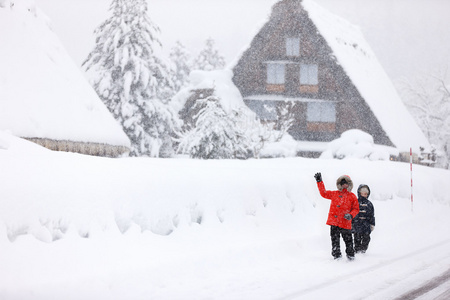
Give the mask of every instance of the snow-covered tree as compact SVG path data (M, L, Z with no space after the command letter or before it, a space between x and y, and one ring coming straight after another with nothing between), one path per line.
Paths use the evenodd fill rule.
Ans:
M249 117L244 111L240 110L234 113L238 122L238 126L242 131L246 138L246 145L248 152L252 157L259 158L261 157L261 153L266 146L270 144L274 144L280 142L286 134L289 128L292 123L292 119L290 119L286 116L280 123L268 122L263 123L258 119Z
M174 91L177 92L181 89L187 86L189 82L189 75L191 71L191 59L190 55L183 44L178 40L175 45L171 50L170 55L171 62L173 63L173 70L172 79L174 83Z
M215 42L212 38L208 38L205 44L205 48L200 52L198 56L195 60L192 69L210 71L223 69L225 66L225 59L220 54L218 50L214 46Z
M148 16L146 0L113 0L110 7L112 16L102 23L95 31L96 39L96 45L83 64L87 70L93 73L91 82L94 88L107 107L122 126L132 143L130 155L170 156L170 136L172 131L178 124L175 115L166 104L173 91L173 84L170 78L170 73L164 61L159 55L161 44L158 38L159 30L158 26L153 23Z
M232 115L227 114L222 107L219 98L215 96L210 96L205 99L198 100L196 104L202 107L194 117L195 123L195 127L190 130L182 136L178 150L181 153L189 154L192 158L211 159L248 158L248 150L246 146L246 138L237 125L236 127L236 122Z
M405 83L402 92L402 98L430 142L436 146L446 156L446 160L441 166L449 168L448 162L450 161L450 79L447 72L443 72L437 75L423 76L419 78L413 83Z
M279 132L277 139L277 141L281 140L285 133L289 132L288 131L291 127L294 121L294 109L295 103L292 101L288 101L277 107L277 114L279 119L278 119L276 128Z
M225 112L220 103L225 99L221 99L215 93L214 87L213 89L201 90L195 91L194 96L189 99L191 104L186 103L183 113L185 122L183 128L185 133L180 135L178 151L180 153L188 154L192 157L209 158L240 158L240 159L253 157L260 158L262 150L270 144L274 145L283 139L292 123L288 110L290 105L280 107L279 109L281 114L279 122L263 123L247 108L242 107ZM218 157L198 154L206 149L216 149L218 146L208 148L204 145L200 146L203 143L211 143L212 138L205 138L204 135L213 136L225 136L224 141L228 136L227 143L221 143L222 147L230 149L229 153L222 149L223 152L229 154Z
M275 130L273 129L274 125L273 123L267 124L262 124L259 119L248 115L244 109L240 109L232 112L233 118L237 127L241 130L243 135L246 137L245 142L245 146L248 150L247 151L248 155L256 158L260 158L260 153L266 144L266 143L274 140Z

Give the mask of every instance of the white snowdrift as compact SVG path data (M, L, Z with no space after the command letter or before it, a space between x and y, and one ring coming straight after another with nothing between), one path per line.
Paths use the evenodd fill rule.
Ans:
M393 162L352 159L330 160L295 158L239 161L231 160L209 161L181 159L126 158L112 159L49 151L1 131L0 136L0 266L0 298L7 299L323 299L391 299L447 270L450 261L448 254L450 247L447 231L450 225L450 197L444 188L450 179L450 171L414 166L414 206L411 212L409 164ZM371 187L377 222L368 253L351 263L331 260L328 228L325 224L329 202L319 196L313 174L321 170L327 188L335 189L335 178L343 174L350 174L356 186L364 182Z
M374 144L374 138L369 134L357 129L353 129L342 133L341 137L329 143L328 144L325 151L321 154L320 158L326 158L331 159L336 158L338 159L349 158L376 160L390 160L391 155L394 156L399 156L399 151L395 148L384 146Z

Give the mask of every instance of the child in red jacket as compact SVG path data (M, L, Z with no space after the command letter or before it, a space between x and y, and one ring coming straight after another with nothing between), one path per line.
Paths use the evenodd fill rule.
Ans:
M336 259L341 258L340 243L341 234L346 246L346 252L348 259L353 260L355 253L352 236L352 220L359 212L359 205L358 200L355 194L351 192L353 187L353 183L350 177L346 175L342 175L337 179L336 183L338 190L336 191L327 191L322 180L321 173L316 173L314 176L316 180L319 191L322 197L331 200L330 208L328 216L327 225L331 225L330 232L332 247L332 256Z

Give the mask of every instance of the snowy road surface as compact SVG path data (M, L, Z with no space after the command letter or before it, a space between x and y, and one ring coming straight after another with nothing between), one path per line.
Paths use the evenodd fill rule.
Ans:
M423 285L418 288L411 291L397 298L398 300L421 299L437 299L446 300L450 299L450 269L441 275L433 278Z
M441 253L446 251L450 254L450 239L441 243L429 246L393 259L387 261L383 260L377 264L351 271L331 280L318 283L317 285L300 290L280 299L320 299L341 290L344 295L346 293L348 297L342 297L342 299L434 299L436 297L445 297L450 287L450 268L440 275L434 278L435 274L440 274L443 264L447 269L450 264L450 255L434 255L437 252ZM355 291L355 287L365 287L352 295ZM367 278L374 278L375 282L367 282ZM405 268L404 261L408 261L409 267ZM359 263L358 262L345 262L348 264ZM416 265L410 263L416 261ZM409 291L405 293L401 293L401 291ZM426 280L426 284L421 284Z

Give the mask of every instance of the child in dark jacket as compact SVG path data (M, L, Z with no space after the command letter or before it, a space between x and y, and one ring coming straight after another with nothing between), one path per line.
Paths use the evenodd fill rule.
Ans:
M352 221L352 230L354 237L355 253L365 253L367 250L371 239L370 234L374 230L375 226L375 222L374 209L372 202L368 198L370 194L370 189L368 185L363 184L358 187L357 193L360 211Z

